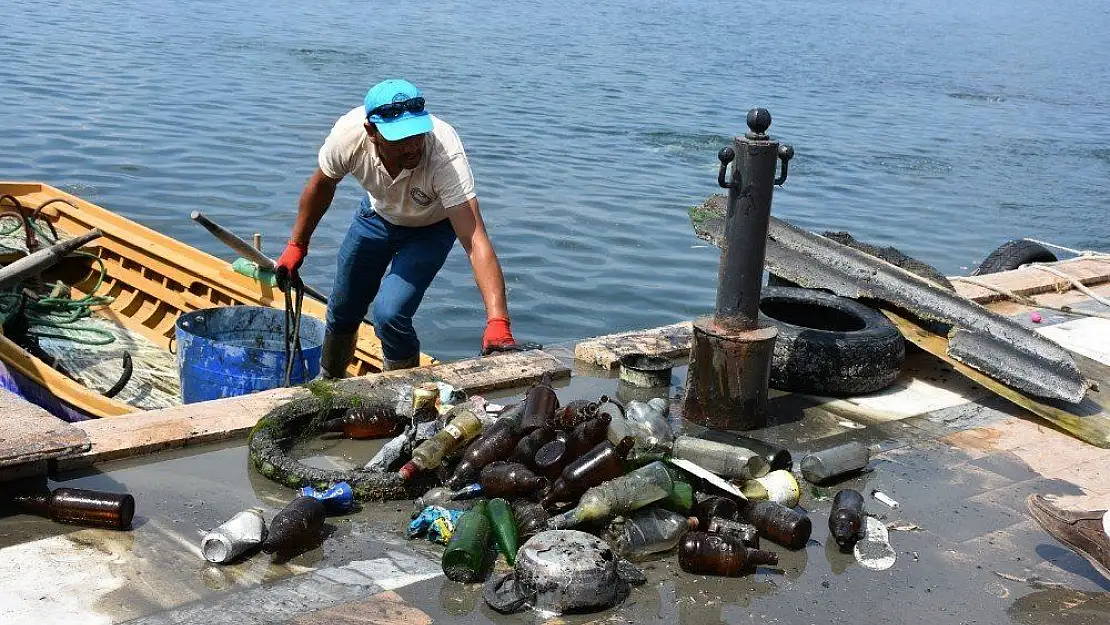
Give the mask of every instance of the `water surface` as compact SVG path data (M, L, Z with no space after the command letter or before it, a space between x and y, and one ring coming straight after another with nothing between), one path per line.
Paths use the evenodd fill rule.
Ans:
M788 184L775 196L774 213L810 229L846 229L872 244L894 245L951 273L961 273L1007 239L1028 235L1080 248L1108 248L1103 212L1110 195L1110 89L1105 70L1110 41L1110 5L1102 0L1076 0L1050 10L1034 0L894 2L758 0L741 4L670 0L600 0L588 3L457 1L270 3L202 0L96 3L7 1L0 57L0 178L46 181L224 258L233 256L187 217L200 209L244 236L260 230L273 256L287 238L300 190L315 165L315 154L334 120L359 102L368 86L385 77L403 75L425 88L431 109L458 128L475 169L481 206L506 271L515 334L522 339L552 342L677 321L712 309L718 253L692 236L685 210L715 191L716 151L743 130L747 108L766 105L776 118L771 133L796 147ZM457 247L416 318L426 351L444 359L475 354L485 316L464 255ZM358 183L346 181L313 241L304 276L327 291L334 271L334 255L358 203Z

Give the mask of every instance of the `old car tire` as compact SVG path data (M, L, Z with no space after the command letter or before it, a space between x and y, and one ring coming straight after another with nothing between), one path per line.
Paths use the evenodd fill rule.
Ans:
M972 275L984 275L1016 269L1025 264L1036 262L1054 262L1058 260L1056 255L1040 244L1032 241L1021 239L1006 242L986 257Z
M855 395L873 392L889 386L898 377L905 355L904 340L897 328L881 313L856 301L816 290L784 287L767 287L763 292L760 307L762 321L775 326L779 332L775 342L769 386L781 390L821 395Z

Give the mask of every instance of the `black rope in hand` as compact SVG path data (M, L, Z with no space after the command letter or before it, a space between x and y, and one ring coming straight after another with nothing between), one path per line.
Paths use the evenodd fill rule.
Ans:
M276 274L279 289L283 292L285 301L284 318L284 342L285 368L283 378L283 386L287 387L291 385L295 363L301 363L301 379L307 378L307 364L304 359L300 337L300 332L304 294L304 285L297 271L289 272L284 268L278 268Z

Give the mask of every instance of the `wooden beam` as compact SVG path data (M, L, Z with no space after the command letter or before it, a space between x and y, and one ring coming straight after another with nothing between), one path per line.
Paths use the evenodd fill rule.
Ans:
M899 329L905 338L924 350L948 363L959 373L994 393L1046 420L1080 440L1102 448L1110 448L1110 414L1107 410L1107 398L1096 392L1089 392L1085 401L1074 405L1061 402L1047 403L1019 392L970 367L951 358L947 352L948 338L931 333L908 319L889 311L882 311ZM1110 383L1110 368L1076 354L1076 360L1085 378Z

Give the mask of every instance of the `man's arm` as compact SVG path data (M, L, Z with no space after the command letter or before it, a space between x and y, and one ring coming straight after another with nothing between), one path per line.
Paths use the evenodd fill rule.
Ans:
M479 209L478 200L475 198L448 208L447 213L452 226L470 261L477 286L484 301L487 317L487 321L497 319L508 321L509 317L507 307L503 272L493 246L488 237Z
M292 231L291 237L281 255L276 262L276 267L279 277L291 275L301 267L308 251L308 246L312 235L331 203L339 180L330 178L317 168L307 183L300 198L298 212Z
M333 200L336 189L340 180L330 178L318 167L306 184L300 198L298 213L292 231L291 242L307 247L317 226Z

